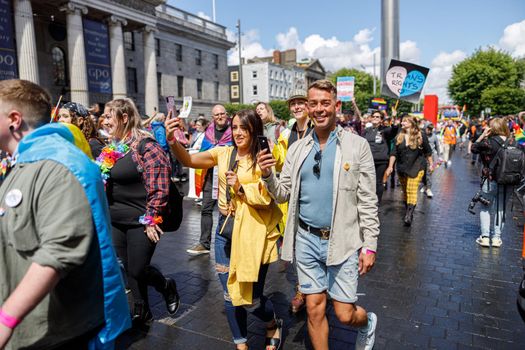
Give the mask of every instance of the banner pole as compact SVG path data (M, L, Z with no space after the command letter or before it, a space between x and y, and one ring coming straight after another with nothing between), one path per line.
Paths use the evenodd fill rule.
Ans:
M58 111L58 108L60 104L61 100L63 96L61 94L60 96L56 106L55 107L52 112L50 123L51 123L55 122L55 118Z

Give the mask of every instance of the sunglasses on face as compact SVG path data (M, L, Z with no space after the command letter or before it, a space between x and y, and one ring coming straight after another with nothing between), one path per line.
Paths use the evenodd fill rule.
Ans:
M317 151L314 157L314 159L316 162L313 167L313 171L314 175L318 178L320 177L321 165L322 155L321 151Z

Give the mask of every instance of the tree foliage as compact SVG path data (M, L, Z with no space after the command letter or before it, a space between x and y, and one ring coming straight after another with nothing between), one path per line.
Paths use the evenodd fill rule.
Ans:
M506 104L501 110L509 111L506 113L513 113L517 112L523 108L523 102L517 101L512 101L504 102L506 99L499 95L503 92L513 91L513 96L518 96L520 93L513 90L520 88L520 83L524 80L525 66L525 62L514 60L510 55L504 52L490 48L486 50L479 49L472 55L453 67L451 78L448 83L448 93L456 105L467 105L467 110L474 114L478 114L487 107L490 107L493 111L501 109L496 104L501 102ZM481 98L485 93L485 99Z
M499 86L500 87L492 87L484 90L481 96L481 105L491 107L491 114L496 115L508 115L521 111L525 105L525 90L519 88L515 88Z
M285 120L289 120L291 117L290 111L289 111L287 102L280 100L269 101L270 106L271 106L275 116L279 119ZM235 115L239 110L248 109L255 109L256 105L252 104L234 104L230 103L224 105L227 112L229 116Z

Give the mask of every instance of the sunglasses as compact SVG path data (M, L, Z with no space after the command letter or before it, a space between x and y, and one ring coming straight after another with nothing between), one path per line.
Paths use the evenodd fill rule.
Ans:
M322 155L321 151L317 151L314 157L314 159L316 162L313 167L313 171L314 175L318 178L320 177L321 165Z

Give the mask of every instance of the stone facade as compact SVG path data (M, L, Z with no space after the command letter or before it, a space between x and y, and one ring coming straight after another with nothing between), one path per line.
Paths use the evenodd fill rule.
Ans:
M86 104L107 101L115 97L127 96L134 99L141 113L150 115L154 109L166 112L165 96L174 95L178 104L182 105L182 97L179 98L177 77L183 77L183 96L193 96L192 118L201 115L209 117L211 108L215 103L229 102L229 86L226 53L234 44L227 40L225 27L165 4L164 0L125 1L121 0L91 0L83 2L72 0L66 3L62 0L10 0L13 7L14 26L13 30L17 43L21 43L17 51L20 78L35 81L47 89L56 101L62 94L64 100L73 100ZM83 48L82 23L83 18L107 24L111 50L112 93L90 93L86 86L85 52ZM177 60L175 45L182 47L182 61ZM125 33L133 33L134 50L127 41L130 35ZM196 50L200 50L201 64L196 64ZM63 73L63 79L57 74L57 70ZM198 94L197 86L202 87ZM34 13L32 17L26 13ZM130 76L131 71L136 77Z

